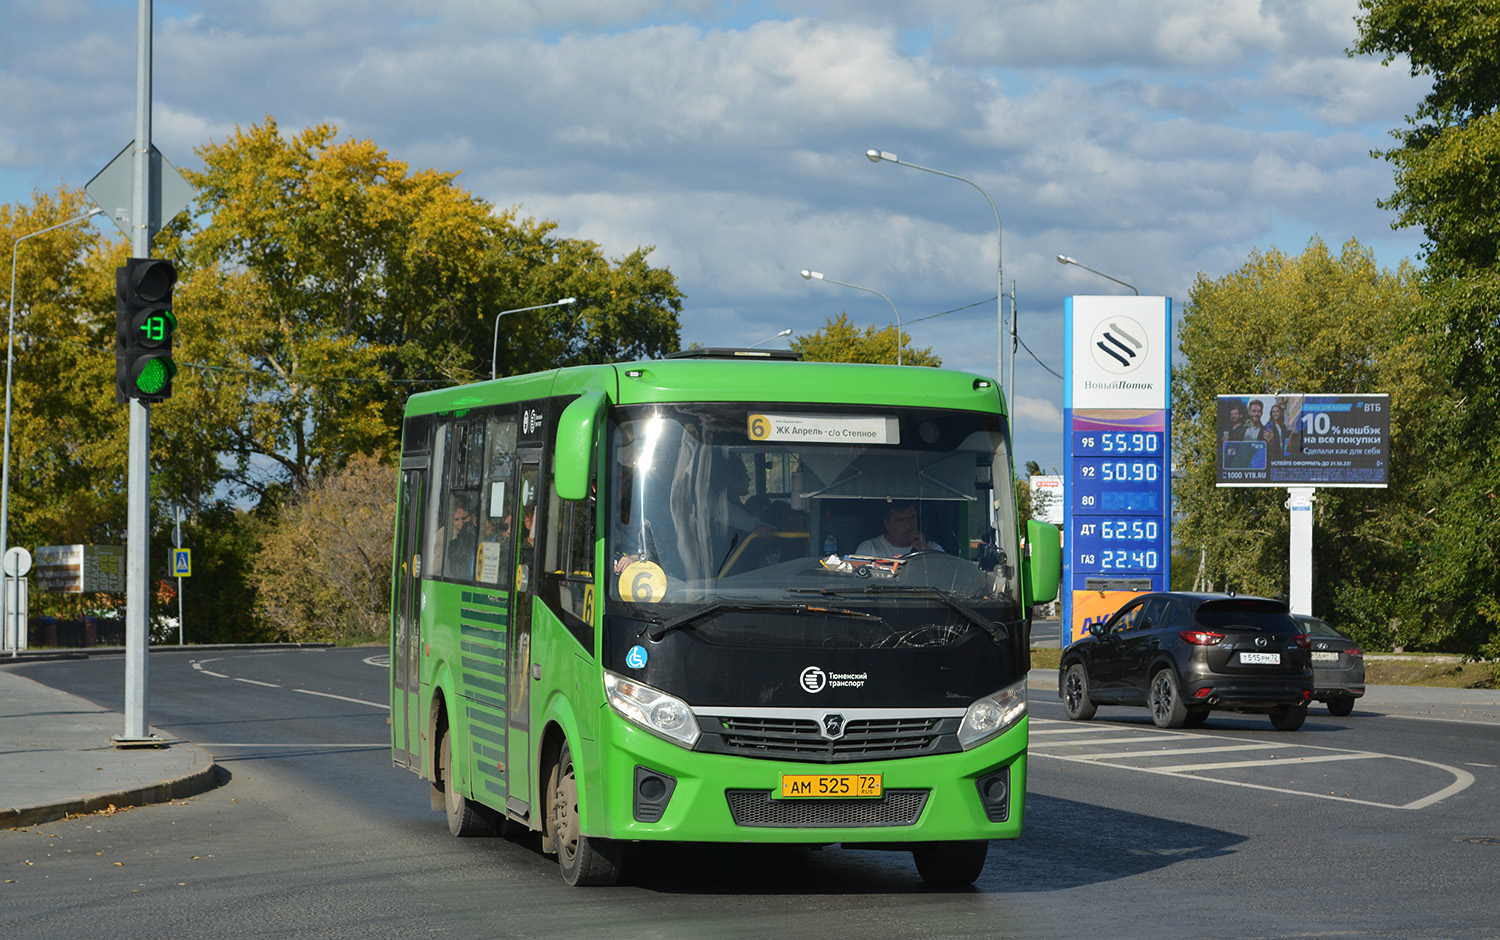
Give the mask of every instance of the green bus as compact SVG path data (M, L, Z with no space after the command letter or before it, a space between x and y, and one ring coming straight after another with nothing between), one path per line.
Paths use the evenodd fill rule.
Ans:
M635 842L782 843L912 851L920 877L933 883L970 884L982 871L990 841L1020 836L1026 775L1029 606L1055 597L1060 567L1059 531L1036 521L1018 526L1006 411L993 379L932 368L800 362L789 352L708 349L642 362L580 367L490 381L412 396L404 422L393 572L391 700L393 760L431 782L432 804L457 836L536 830L570 885L615 883Z

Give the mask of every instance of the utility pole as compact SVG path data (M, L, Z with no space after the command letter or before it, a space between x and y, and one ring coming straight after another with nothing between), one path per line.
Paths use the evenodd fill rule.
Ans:
M117 747L161 746L160 737L149 733L147 714L150 576L149 559L150 524L149 483L150 405L136 397L128 400L129 420L126 587L125 726L123 734L112 738ZM133 193L131 247L132 257L149 258L152 237L153 207L159 205L159 195L151 190L152 0L138 0L136 132L133 148Z

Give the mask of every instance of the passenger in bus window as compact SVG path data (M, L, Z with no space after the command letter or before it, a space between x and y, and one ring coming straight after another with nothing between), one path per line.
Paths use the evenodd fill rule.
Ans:
M919 527L919 520L916 502L909 500L891 500L887 504L882 520L885 532L861 543L858 547L856 554L890 558L903 556L912 551L945 551L938 543L929 541Z
M473 515L472 502L462 497L457 497L453 505L451 534L447 540L444 554L447 576L469 580L474 579L477 539L477 529Z

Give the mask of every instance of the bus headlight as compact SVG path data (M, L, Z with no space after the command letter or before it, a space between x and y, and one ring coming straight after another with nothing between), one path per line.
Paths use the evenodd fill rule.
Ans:
M1027 687L1025 678L1007 688L975 701L969 706L958 732L959 745L966 750L984 743L1011 728L1027 714Z
M607 671L603 675L608 703L626 719L652 733L691 749L700 735L695 715L691 708L682 700L648 686Z

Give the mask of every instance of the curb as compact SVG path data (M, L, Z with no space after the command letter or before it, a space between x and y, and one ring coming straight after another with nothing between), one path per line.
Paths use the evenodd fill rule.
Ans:
M206 761L203 767L172 780L67 800L61 802L17 809L0 809L0 828L17 828L51 822L70 816L93 814L113 806L118 808L150 805L197 795L216 788L218 767L212 754L186 741L178 741L173 747L190 747Z

